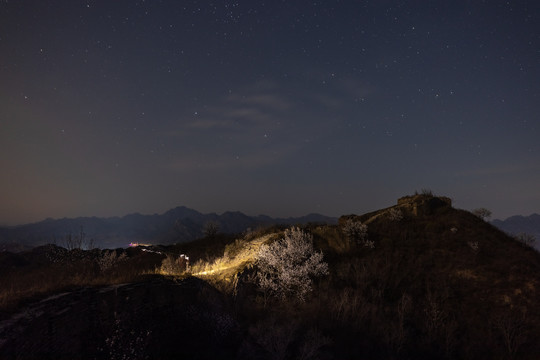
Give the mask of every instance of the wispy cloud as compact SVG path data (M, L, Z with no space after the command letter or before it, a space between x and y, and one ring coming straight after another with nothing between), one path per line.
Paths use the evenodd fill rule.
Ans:
M349 81L336 81L331 92L315 89L298 94L294 93L294 89L284 89L269 81L261 84L257 83L233 94L229 94L209 105L186 121L177 123L174 129L167 134L174 137L179 145L178 157L172 161L170 167L177 170L196 169L224 169L240 167L249 168L258 168L279 162L291 157L305 146L316 146L317 140L329 136L338 126L339 120L335 115L342 107L352 103L354 96L366 95L369 91L360 84ZM292 102L286 94L292 93L290 98L296 100Z
M295 150L293 146L283 146L279 149L260 149L250 152L238 152L236 155L232 153L221 153L195 152L182 154L171 161L166 165L169 169L180 172L190 172L195 170L203 172L220 170L225 171L244 169L252 169L264 167L277 163L291 152Z
M265 93L267 94L258 94L247 96L231 95L227 100L235 103L244 104L255 107L259 108L263 108L272 111L285 111L291 109L293 106L293 104L285 99L281 96L277 94Z
M248 95L230 94L210 105L185 121L177 122L172 129L163 135L170 137L172 142L177 144L177 154L169 163L168 167L177 171L202 170L213 170L237 168L257 168L278 162L297 150L302 144L295 140L295 131L291 127L288 112L298 107L280 94L278 89L267 84L243 91Z
M224 129L231 128L235 123L231 120L226 119L206 118L202 118L195 120L186 124L184 128L191 129L198 129L202 130L215 129Z

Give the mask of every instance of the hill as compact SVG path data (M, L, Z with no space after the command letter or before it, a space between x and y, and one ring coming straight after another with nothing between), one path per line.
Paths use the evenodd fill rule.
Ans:
M426 195L401 197L395 206L366 214L341 216L337 225L310 225L297 231L312 239L315 254L322 252L328 268L326 274L301 283L302 273L294 273L292 264L279 264L276 273L263 273L260 261L263 247L274 245L285 237L282 226L245 234L242 238L218 235L176 245L122 250L128 257L106 272L89 273L91 264L104 256L103 251L77 256L86 260L73 260L70 252L62 252L57 271L68 265L71 277L80 279L87 275L87 285L74 284L57 291L51 290L5 311L0 324L0 358L15 359L19 348L29 357L40 355L56 358L130 358L171 359L175 358L302 359L537 359L540 352L540 315L537 310L540 305L540 254L469 212L453 208L449 198ZM0 273L9 272L10 285L15 291L17 278L38 269L40 274L51 267L42 255L51 249L34 250L1 259ZM274 298L280 292L262 291L261 281L271 280L276 274L289 274L277 278L311 290L303 302L293 291ZM141 269L138 275L123 273L128 270ZM85 261L86 266L78 266L78 261ZM186 255L190 262L186 268Z
M0 227L0 251L19 251L31 247L54 243L66 247L66 238L75 237L84 242L92 241L93 245L102 248L125 247L131 243L169 244L192 241L203 236L208 226L212 226L214 231L229 234L240 233L250 229L277 224L303 224L311 222L334 224L337 219L317 214L310 214L306 216L294 218L272 218L264 215L254 216L248 216L240 212L226 212L220 215L214 213L204 214L186 207L177 207L159 215L150 215L132 214L121 217L100 218L96 217L65 218L56 220L48 219L41 222L13 227Z

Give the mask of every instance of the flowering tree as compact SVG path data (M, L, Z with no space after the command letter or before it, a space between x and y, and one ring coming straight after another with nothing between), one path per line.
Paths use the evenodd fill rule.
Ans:
M388 213L388 216L391 221L395 221L398 222L402 220L403 218L403 214L401 210L396 208L391 208Z
M483 220L486 220L490 218L492 214L493 213L489 210L485 208L477 208L472 211L473 214L477 216Z
M115 250L106 250L102 252L101 256L97 258L97 262L101 271L104 272L111 268L115 266L120 262L124 261L128 258L127 257L125 253L120 254L119 256Z
M294 298L301 302L305 301L306 296L312 289L312 277L324 275L328 274L328 264L323 261L323 253L315 251L313 245L312 236L295 227L285 231L284 237L268 245L262 245L259 250L257 257L257 262L258 270L256 279L259 286L263 291L266 299L268 295L277 297L283 300L290 298Z
M366 247L373 248L375 247L375 242L368 239L367 229L367 225L363 224L359 221L355 221L349 218L342 227L343 232L351 244L361 244Z

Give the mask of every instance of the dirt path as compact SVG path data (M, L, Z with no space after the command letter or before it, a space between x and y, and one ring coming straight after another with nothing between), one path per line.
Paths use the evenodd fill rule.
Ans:
M261 245L265 244L274 234L269 234L255 239L247 243L233 259L218 259L209 269L192 274L199 277L218 275L231 272L237 272L237 270L255 262L256 257Z

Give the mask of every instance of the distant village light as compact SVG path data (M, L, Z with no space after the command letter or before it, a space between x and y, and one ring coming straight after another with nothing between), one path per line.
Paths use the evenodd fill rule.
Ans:
M141 243L133 242L129 244L129 247L149 247L153 245L151 244L147 244Z

